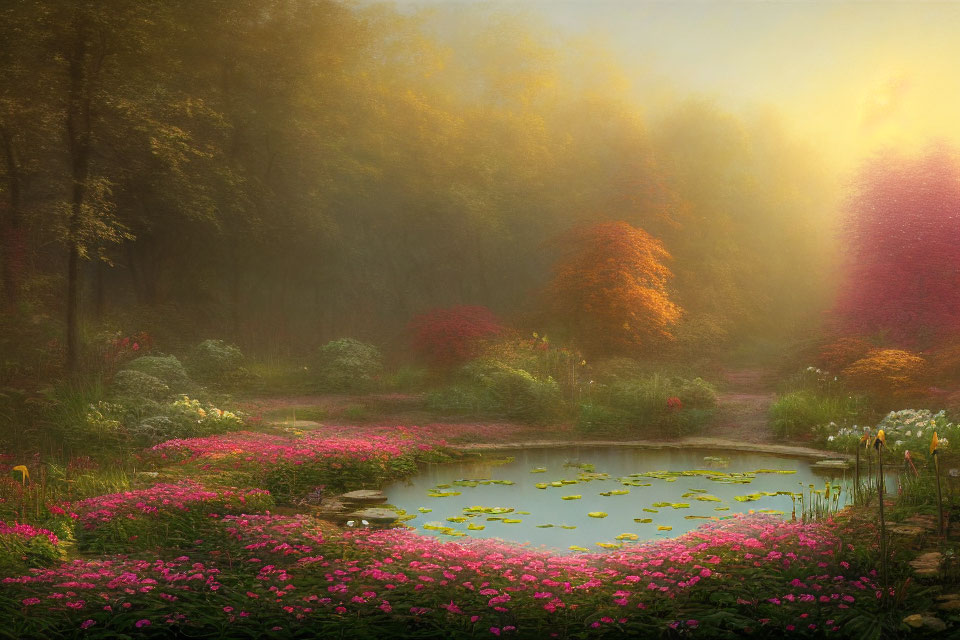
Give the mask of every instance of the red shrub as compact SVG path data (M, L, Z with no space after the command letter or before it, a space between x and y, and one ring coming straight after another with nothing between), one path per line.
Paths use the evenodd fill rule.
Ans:
M459 364L479 355L483 342L503 333L504 328L494 314L484 306L457 306L444 309L434 309L414 318L408 328L412 335L413 346L420 356L436 365L447 366Z

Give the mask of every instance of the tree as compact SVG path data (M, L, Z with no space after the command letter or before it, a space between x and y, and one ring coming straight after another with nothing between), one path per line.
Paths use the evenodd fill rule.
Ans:
M417 353L435 365L448 366L462 363L478 355L483 341L502 334L504 329L495 315L487 307L463 305L449 308L434 309L415 317L408 326L412 336L413 346Z
M960 178L960 165L954 150L939 146L913 158L886 152L865 162L856 178L847 206L848 214L843 232L846 245L847 263L835 308L835 318L844 332L881 335L908 344L915 341L930 342L960 329Z
M648 352L672 338L671 328L680 318L682 310L670 300L666 286L672 274L664 263L671 256L661 243L643 230L624 222L606 222L577 228L563 238L568 252L555 267L549 293L556 313L566 320L575 337L583 347L596 353L607 353L619 351Z

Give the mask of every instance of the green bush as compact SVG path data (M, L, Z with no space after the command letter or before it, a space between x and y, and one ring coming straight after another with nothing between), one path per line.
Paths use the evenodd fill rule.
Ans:
M170 387L160 379L152 375L135 370L129 369L117 372L110 385L110 391L116 397L135 403L141 399L145 399L158 401L168 397L171 393Z
M203 383L214 384L222 384L236 379L243 374L244 356L238 347L228 344L221 340L210 339L202 342L194 348L187 360L188 371L192 378Z
M698 377L691 380L681 380L676 391L676 396L679 397L685 408L689 408L708 409L716 406L717 398L717 392L714 386L701 378Z
M842 425L847 425L855 421L862 411L863 403L859 397L827 395L820 395L808 390L793 392L780 396L770 409L771 427L777 436L783 438L804 438L813 434L816 429L832 422Z
M375 384L375 378L382 370L382 355L376 346L350 338L342 338L328 343L319 349L314 370L316 378L322 389L332 391L360 391L372 389Z
M607 385L599 384L592 387L585 402L581 403L577 424L578 431L594 435L630 435L635 436L666 435L676 437L695 432L704 426L712 416L716 400L716 391L710 384L699 378L691 380L667 377L654 374L638 378L615 381ZM680 398L683 408L671 408L667 401L672 397Z
M143 356L133 360L126 364L124 369L147 374L160 380L169 387L172 392L181 393L189 390L190 380L185 369L179 360L173 355L167 356Z
M403 366L387 376L385 383L385 387L390 390L400 392L421 391L427 387L430 381L430 374L429 370L421 367Z
M0 522L0 573L4 576L17 576L26 574L30 568L47 566L61 559L62 555L56 536L47 530L21 524Z
M129 434L142 446L147 446L175 438L183 438L200 437L237 430L244 426L242 416L238 413L222 410L210 404L205 405L187 396L182 397L170 404L158 406L153 414L139 419L128 427Z
M552 377L538 379L527 371L513 368L501 362L488 358L482 358L469 363L460 370L461 382L428 394L427 408L435 411L480 417L505 418L524 421L545 420L558 415L562 402L559 386Z

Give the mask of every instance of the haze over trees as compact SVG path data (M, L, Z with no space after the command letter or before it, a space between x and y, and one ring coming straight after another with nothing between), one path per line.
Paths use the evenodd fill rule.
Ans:
M795 147L772 119L741 120L704 101L680 101L666 119L646 121L617 66L590 44L543 29L533 19L507 15L408 13L322 1L116 2L12 2L4 10L0 123L0 214L3 226L2 295L6 307L28 310L5 318L9 336L43 336L73 361L99 328L148 330L173 344L214 333L255 350L290 353L348 333L392 345L410 319L432 308L482 304L499 315L575 334L543 296L562 249L556 238L587 222L621 222L644 231L674 257L665 295L686 311L673 329L676 349L722 349L745 336L775 336L802 327L824 307L830 211L813 153Z

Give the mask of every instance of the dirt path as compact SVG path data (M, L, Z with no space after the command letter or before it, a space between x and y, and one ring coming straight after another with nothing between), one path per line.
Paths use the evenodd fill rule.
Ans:
M724 377L727 387L718 397L718 411L713 423L708 430L707 435L720 439L752 443L769 443L775 440L769 424L769 410L777 395L772 389L774 377L772 372L763 369L725 370Z

